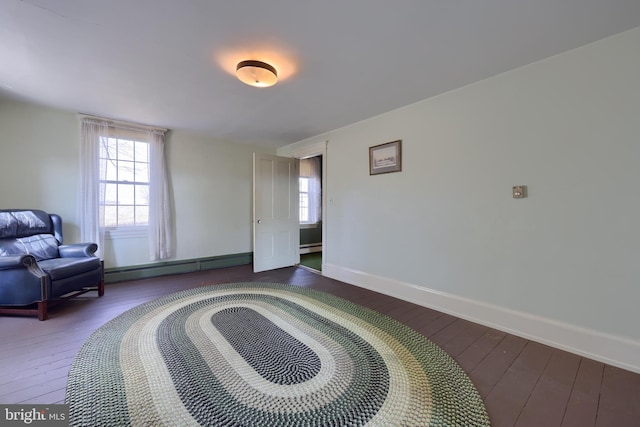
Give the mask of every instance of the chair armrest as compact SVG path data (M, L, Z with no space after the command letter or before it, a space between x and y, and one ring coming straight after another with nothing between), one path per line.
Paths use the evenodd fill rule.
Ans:
M22 268L28 268L37 265L35 258L31 255L22 255L0 256L0 270L4 270Z
M61 258L74 257L93 257L98 248L97 244L93 243L76 243L72 244L61 245L58 247L59 253Z
M0 256L0 305L26 305L36 303L44 303L48 298L50 283L48 275L39 266L34 256L30 255L14 255L10 256Z

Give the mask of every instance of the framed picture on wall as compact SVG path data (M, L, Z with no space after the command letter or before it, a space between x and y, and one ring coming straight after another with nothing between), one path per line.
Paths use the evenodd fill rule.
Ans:
M369 148L369 157L370 175L374 175L401 171L402 162L401 161L401 140L394 141L374 146Z

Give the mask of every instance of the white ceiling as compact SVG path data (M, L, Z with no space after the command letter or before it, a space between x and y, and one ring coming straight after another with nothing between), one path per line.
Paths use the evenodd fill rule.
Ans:
M0 0L0 97L16 98L72 111L209 135L217 139L280 146L350 124L597 40L640 25L640 0L232 0ZM281 79L275 87L258 89L241 84L233 74L237 62L247 59L265 60L278 68Z

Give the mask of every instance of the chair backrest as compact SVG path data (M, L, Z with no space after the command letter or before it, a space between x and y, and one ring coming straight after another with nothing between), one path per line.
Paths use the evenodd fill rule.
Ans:
M30 236L40 234L54 234L52 221L49 214L41 210L25 209L5 209L0 211L0 238L17 238Z
M63 244L62 221L60 216L56 214L49 214L45 211L34 209L0 209L0 238L9 238L24 237L42 233L51 234L55 237L59 244Z
M34 209L2 209L0 213L0 255L10 255L31 254L35 256L37 260L54 258L58 257L58 245L62 243L62 219L57 215Z

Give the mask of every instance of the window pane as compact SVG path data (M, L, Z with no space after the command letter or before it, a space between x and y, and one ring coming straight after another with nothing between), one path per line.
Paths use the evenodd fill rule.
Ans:
M131 226L135 225L135 217L134 206L123 206L121 204L118 208L118 226Z
M308 222L309 220L308 209L308 194L301 193L299 196L299 220L302 222Z
M118 139L118 159L123 160L134 161L134 151L133 147L134 141Z
M302 192L308 192L308 178L300 177L299 180L299 191Z
M105 206L104 211L104 226L107 227L115 227L118 225L117 218L117 206Z
M136 205L140 206L143 205L148 206L149 204L149 189L148 185L136 185L135 188L135 201Z
M116 161L111 160L107 160L105 164L106 170L106 174L105 179L111 181L116 181L118 178L117 169L117 165Z
M105 187L105 204L108 205L117 205L118 200L117 197L118 193L117 192L117 184L106 184Z
M135 181L137 182L141 182L148 183L149 181L149 167L148 163L140 163L136 162L135 165Z
M118 204L123 205L134 205L135 203L134 192L135 186L132 184L118 184Z
M107 158L115 160L117 159L117 140L114 138L109 138L107 141L106 150L107 148Z
M148 225L148 219L149 211L148 207L144 206L137 206L135 212L136 212L135 217L135 221L136 225Z
M146 142L136 141L135 144L135 160L138 162L148 162L149 160L149 144Z
M118 161L118 181L134 182L134 170L135 172L134 162L128 161Z

